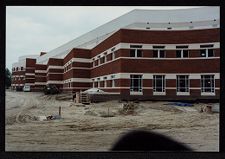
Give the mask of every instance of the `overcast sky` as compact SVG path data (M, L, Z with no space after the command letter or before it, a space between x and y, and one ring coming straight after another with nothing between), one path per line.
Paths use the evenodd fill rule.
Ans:
M74 6L53 7L45 6L47 7L27 7L17 6L15 7L6 7L6 67L11 70L12 66L12 63L17 62L19 56L39 54L42 51L46 52L50 51L59 46L69 41L74 39L83 34L94 29L99 26L116 18L134 9L166 9L189 8L194 8L192 7L92 7L78 7Z

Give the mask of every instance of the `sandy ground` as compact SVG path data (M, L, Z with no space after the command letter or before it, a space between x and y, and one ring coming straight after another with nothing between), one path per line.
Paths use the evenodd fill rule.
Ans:
M130 130L137 129L141 129L159 132L189 146L196 151L219 151L219 114L217 113L210 114L204 113L200 113L198 111L203 104L199 103L190 108L186 109L178 107L163 105L168 102L141 102L139 103L134 115L121 115L118 111L122 109L122 103L115 101L101 103L97 103L84 106L78 105L69 100L56 100L57 95L49 96L43 95L42 93L14 92L6 91L6 143L5 147L6 151L108 151L119 137ZM62 106L62 115L63 119L47 121L36 121L34 117L45 115L45 116L58 114L58 106ZM101 117L102 114L107 114L109 109L109 114L114 114L114 117Z

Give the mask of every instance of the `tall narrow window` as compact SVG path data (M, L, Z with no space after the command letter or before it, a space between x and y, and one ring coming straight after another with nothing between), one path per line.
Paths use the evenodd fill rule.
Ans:
M97 85L98 89L100 86L100 78L96 79L98 80Z
M142 92L142 75L130 75L130 92Z
M105 60L104 56L100 58L100 64L106 63L105 62Z
M102 78L104 79L104 87L107 87L107 77Z
M100 61L100 56L98 56L97 62L97 66L101 64Z
M142 45L130 45L130 57L142 57L142 51L141 48L142 50Z
M68 85L69 89L71 87L71 83L69 81Z
M153 92L165 92L165 75L153 75Z
M115 87L115 78L114 80L115 76L116 75L111 75L112 83L112 87Z
M115 59L115 47L111 49L112 55L112 60Z
M213 46L215 45L200 45L200 56L203 57L207 57L205 58L210 57L214 57L214 53Z
M188 75L177 75L177 79L176 83L177 87L177 91L178 93L183 92L189 92L189 79Z
M201 93L215 93L215 84L214 75L201 75Z
M104 57L104 61L107 62L107 54L105 54Z
M153 46L153 57L156 58L165 58L165 49L164 51L165 46Z

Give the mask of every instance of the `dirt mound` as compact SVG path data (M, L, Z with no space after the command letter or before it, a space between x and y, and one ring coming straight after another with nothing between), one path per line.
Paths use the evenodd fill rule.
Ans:
M56 101L57 100L61 100L68 101L73 99L73 95L71 94L62 94L55 96Z
M36 117L28 111L26 112L21 112L16 115L10 116L6 118L6 125L12 125L16 123L26 123L34 121L38 120L37 119L37 117Z
M117 114L113 112L108 112L102 111L98 113L101 115L99 116L104 117L113 117Z
M88 110L88 111L85 112L84 115L97 116L99 115L96 113L96 112Z
M30 114L26 114L20 113L22 114L18 114L16 118L17 123L25 123L33 121L36 121L37 119L34 115Z
M8 116L6 119L5 124L8 125L14 125L12 124L16 123L16 116Z

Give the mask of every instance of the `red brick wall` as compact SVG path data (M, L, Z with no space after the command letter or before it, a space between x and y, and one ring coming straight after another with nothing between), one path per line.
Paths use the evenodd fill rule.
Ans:
M16 71L11 73L13 74L11 75L24 75L25 73L25 71Z
M26 68L26 72L24 73L35 73L35 69L30 68Z
M176 87L176 79L166 79L166 87Z
M208 59L188 60L154 60L147 59L149 60L127 59L121 59L121 69L116 71L127 72L131 72L150 73L178 73L176 72L183 73L196 73L219 72L220 68L219 59Z
M35 82L46 82L46 77L35 77Z
M41 64L35 64L35 70L46 70L47 69L47 65Z
M63 59L49 58L47 65L47 68L49 65L58 66L63 66Z
M174 31L153 31L139 30L135 30L121 29L121 40L122 42L135 43L140 43L159 44L168 44L197 43L201 43L216 42L220 41L220 30L218 29L210 29L198 30L194 30L178 31L172 30Z
M64 58L63 63L65 64L70 60L73 58L85 58L89 59L91 56L91 50L85 49L81 49L75 48L71 50L68 55Z
M102 42L98 45L92 49L91 53L91 57L93 57L102 52L117 44L121 42L121 30L118 31Z
M48 72L51 73L63 73L63 69L49 69Z
M35 67L36 61L36 59L34 59L26 58L26 67Z
M121 68L120 67L121 63L120 61L122 60L117 60L115 61L114 61L110 63L100 66L91 70L91 77L95 77L105 75L114 73L121 72Z
M47 79L48 80L55 80L59 81L63 80L63 76L59 74L48 74Z

